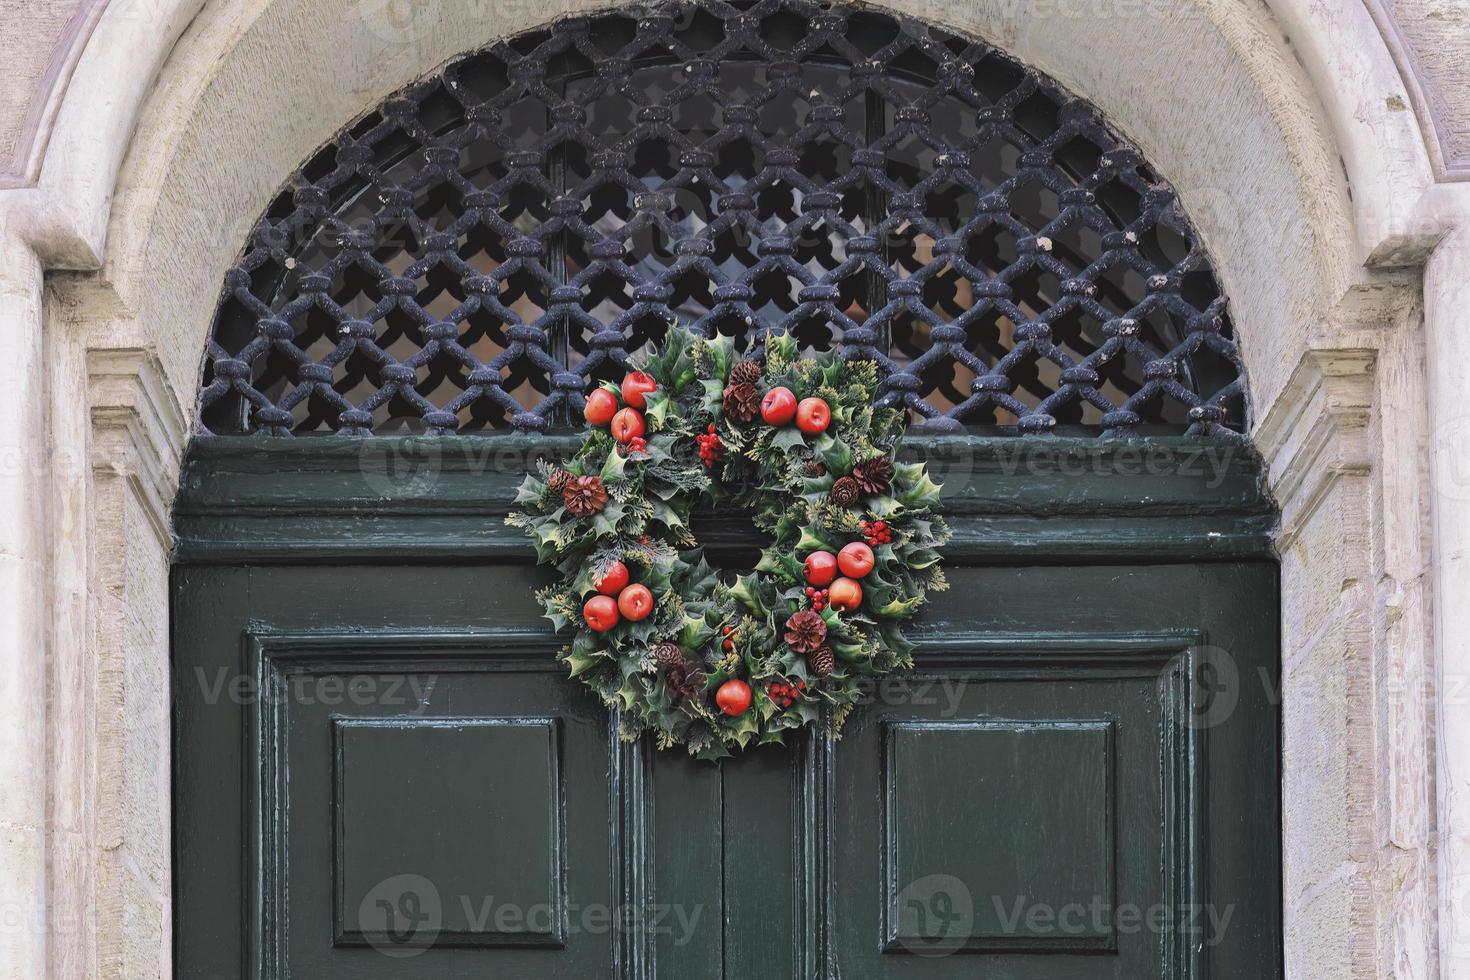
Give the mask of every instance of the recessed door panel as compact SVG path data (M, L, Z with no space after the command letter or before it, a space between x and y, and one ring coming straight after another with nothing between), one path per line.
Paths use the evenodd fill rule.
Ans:
M608 976L630 980L818 978L1132 980L1279 976L1275 568L1250 564L1006 568L957 566L925 618L915 670L873 688L836 743L816 736L712 765L616 739L608 710L563 673L519 565L184 568L175 575L177 974L184 976L293 980Z
M373 599L363 591L371 571L293 569L258 578L269 586L252 592L234 576L198 571L200 591L178 608L179 652L195 657L197 670L176 671L180 758L179 893L182 904L199 894L206 905L180 905L180 974L297 980L596 976L607 969L614 943L614 784L619 757L605 710L566 678L543 631L524 629L514 616L436 618L446 610ZM300 614L303 596L328 584L341 588L330 622ZM229 902L243 931L200 942ZM211 578L238 587L232 602L202 587ZM236 781L188 777L234 765Z
M1043 952L1115 951L1118 943L1109 912L1116 893L1116 724L1113 720L1047 719L884 720L879 731L884 809L879 857L885 866L879 908L884 951L1030 951ZM1067 909L1069 919L1058 927L1033 912L1038 909ZM956 890L946 903L944 885Z

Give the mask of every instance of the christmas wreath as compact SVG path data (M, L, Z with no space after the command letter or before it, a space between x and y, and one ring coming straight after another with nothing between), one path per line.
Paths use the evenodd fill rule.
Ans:
M520 487L510 521L530 535L540 563L556 567L560 580L536 594L556 629L577 628L561 656L571 672L621 713L624 738L653 730L661 748L682 744L700 758L719 758L735 747L784 741L787 731L823 724L835 735L868 681L912 663L912 647L901 627L944 582L938 550L950 533L938 515L940 491L922 464L897 461L906 419L899 410L871 406L878 378L874 364L827 355L802 359L790 335L769 336L761 359L739 359L730 338L708 340L676 328L642 370L590 392L583 410L589 426L577 453L559 467L542 462ZM717 572L708 562L691 526L697 506L712 504L725 512L745 511L769 540L753 569L742 574Z

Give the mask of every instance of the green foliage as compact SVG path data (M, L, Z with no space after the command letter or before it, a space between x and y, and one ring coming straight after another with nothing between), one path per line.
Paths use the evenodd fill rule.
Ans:
M660 749L681 745L698 758L717 759L750 745L781 743L790 731L821 725L833 735L861 696L864 681L912 664L912 647L901 627L919 611L928 592L944 588L939 552L950 535L938 512L941 491L920 464L899 464L896 455L906 421L901 412L870 406L878 375L873 363L843 361L834 354L804 359L793 336L767 337L760 389L786 385L800 398L822 397L833 410L828 432L806 436L794 426L738 425L722 413L723 388L740 356L729 337L707 340L676 328L643 367L660 386L646 398L647 452L626 455L605 430L589 429L576 455L562 465L569 475L598 475L609 495L601 512L579 518L551 487L556 469L543 463L521 483L509 521L533 541L539 562L556 568L560 581L536 594L554 629L575 631L560 659L607 704L623 711L625 739L653 731ZM810 607L802 561L815 550L835 551L865 536L864 522L886 520L892 542L875 544L876 567L861 583L864 595L859 609L841 613L829 607L821 612L838 665L827 677L816 678L803 655L785 644L785 622L792 613ZM755 567L745 573L719 573L705 560L689 524L694 506L713 501L722 509L749 508L756 528L770 537ZM583 624L582 608L603 573L618 560L656 597L652 615L598 634ZM892 484L884 493L864 495L856 508L838 507L829 498L834 481L877 455L894 463ZM714 692L729 679L742 679L752 687L752 708L736 718L724 714L715 705ZM678 644L695 679L681 689L653 657L654 648L665 641ZM710 468L701 464L694 437L717 433L723 449ZM802 696L785 706L767 691L772 682L804 686Z

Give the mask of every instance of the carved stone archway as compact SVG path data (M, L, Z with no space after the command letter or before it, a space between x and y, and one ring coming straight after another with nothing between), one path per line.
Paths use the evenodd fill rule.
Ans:
M1307 2L1252 7L1179 1L1160 16L1077 18L1067 5L1028 18L997 2L963 6L891 1L883 4L988 40L1089 98L1168 175L1217 261L1246 352L1259 445L1283 510L1285 903L1289 976L1433 976L1452 937L1438 937L1433 677L1427 585L1424 352L1415 266L1444 229L1417 205L1430 173L1411 120L1381 107L1403 89L1364 10L1315 15ZM365 107L456 53L570 10L492 0L414 4L410 16L378 0L255 0L229 4L118 4L104 14L61 113L40 182L7 210L16 327L46 338L20 362L47 377L46 391L12 391L4 417L50 439L22 447L44 463L9 481L7 492L41 502L50 530L23 545L39 570L27 586L41 610L16 626L17 639L49 651L13 682L42 697L17 723L49 752L52 780L26 783L52 833L38 836L15 870L75 932L11 940L42 976L154 977L169 972L167 609L168 512L219 276L287 171ZM1302 60L1280 39L1291 30Z

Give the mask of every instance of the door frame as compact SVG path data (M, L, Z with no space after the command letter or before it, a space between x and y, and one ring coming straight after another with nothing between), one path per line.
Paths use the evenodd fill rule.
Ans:
M1443 231L1460 219L1439 195L1422 195L1430 168L1389 49L1365 12L1320 19L1291 4L1226 11L1191 7L1178 19L1092 21L1066 15L1020 38L992 4L927 11L1067 79L1145 146L1181 192L1237 293L1234 313L1251 366L1254 433L1282 508L1283 647L1291 652L1284 681L1287 945L1294 976L1427 976L1466 942L1434 927L1449 892L1436 843L1460 824L1455 812L1436 806L1435 730L1444 707L1434 649L1428 533L1422 267ZM156 977L166 973L170 942L166 607L172 500L218 274L240 247L232 225L263 207L291 167L364 105L458 50L547 15L538 7L460 23L450 4L420 8L444 33L298 31L301 16L277 16L288 3L320 25L348 15L324 0L218 4L165 0L148 16L103 16L74 76L57 77L58 116L39 187L15 190L8 281L16 296L17 376L38 379L8 395L26 469L6 486L27 524L35 561L21 573L37 614L15 620L29 701L13 722L30 770L55 774L24 789L37 830L23 839L24 903L51 914L60 927L10 939L6 948L63 976ZM296 126L241 126L242 111L259 120L288 118L288 88L323 64L334 77ZM1255 138L1215 142L1240 160L1194 152L1197 118L1236 122ZM1464 266L1462 249L1444 254L1445 271ZM1212 57L1177 58L1204 45Z
M558 460L576 451L577 435L263 439L247 437L196 438L186 455L174 512L178 541L173 560L176 579L195 568L300 565L522 565L531 574L534 557L520 530L505 523L523 474L539 460ZM944 516L956 532L943 557L949 566L1125 566L1277 563L1273 540L1278 511L1266 487L1261 459L1245 438L1156 437L1131 440L1085 438L957 435L908 438L904 455L922 459L944 488ZM647 859L637 852L650 818L649 747L644 743L614 744L609 769L614 795L614 894L627 905L649 902ZM1186 711L1192 695L1180 671L1196 661L1199 636L1114 636L1104 644L1114 668L1170 679L1169 711ZM800 754L801 820L821 840L820 825L830 821L835 752L825 740L807 739L789 751ZM1208 849L1208 839L1178 828L1197 825L1198 815L1180 814L1167 844L1180 858L1168 890L1199 906L1202 884L1186 872ZM1069 635L991 634L979 628L956 639L970 658L978 648L1012 654L1015 648L1069 649ZM819 912L826 903L814 894L798 904L807 923L799 953L813 975L827 975L831 950ZM252 947L268 962L279 962L266 925L275 890L268 849L266 866L246 875L255 885ZM636 980L650 976L651 938L615 932L613 953L619 977ZM745 542L749 521L735 515L710 518L700 538L713 552ZM261 623L243 637L248 674L264 678L273 624ZM1183 724L1171 757L1179 778L1198 779L1196 732ZM246 803L258 831L272 821L256 778L246 778ZM1176 942L1170 960L1187 976L1197 975L1197 959ZM830 855L816 848L811 880L830 882ZM922 669L942 669L955 644L945 638ZM306 650L342 641L339 633L296 637ZM461 644L460 634L415 634L419 642ZM270 750L263 730L247 740L256 760ZM1274 824L1280 834L1279 782L1269 786ZM176 784L175 804L192 796ZM1004 655L984 669L1007 669ZM1202 800L1201 787L1179 799ZM1276 754L1280 729L1268 734ZM556 642L548 626L542 647Z

